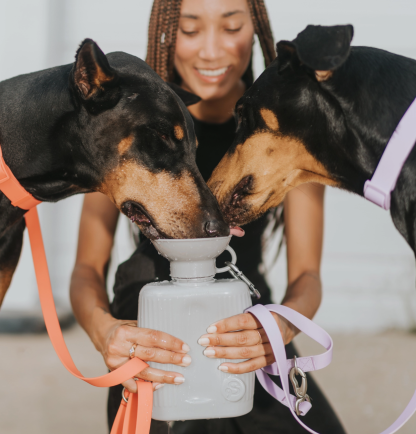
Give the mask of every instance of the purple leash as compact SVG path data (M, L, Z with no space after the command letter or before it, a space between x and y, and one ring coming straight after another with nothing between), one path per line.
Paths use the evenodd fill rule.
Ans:
M305 373L323 368L329 365L332 359L333 341L327 332L310 320L292 309L285 306L271 304L266 306L258 305L249 308L244 312L249 312L257 318L266 332L274 354L276 362L271 365L256 371L256 375L263 388L277 400L288 407L296 420L304 429L313 434L319 434L308 427L299 419L298 415L304 415L312 408L308 399ZM271 312L274 312L288 320L304 333L327 349L325 353L316 356L287 359L285 348L279 328ZM392 425L380 434L392 434L398 431L410 418L416 410L416 391L411 400L402 414ZM279 388L267 375L280 375L283 389ZM297 396L291 395L289 389L289 377L290 377ZM299 388L297 381L292 381L298 373L302 378L302 384Z

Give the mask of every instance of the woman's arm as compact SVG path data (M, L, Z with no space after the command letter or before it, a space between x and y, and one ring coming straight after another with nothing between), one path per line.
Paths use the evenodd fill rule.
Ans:
M110 314L108 298L105 283L105 279L112 248L119 212L107 197L99 193L93 193L85 196L80 224L77 257L71 280L70 293L71 301L75 316L80 324L90 337L96 348L101 353L108 368L112 371L129 360L129 349L136 343L135 355L143 360L189 366L191 357L185 355L190 349L184 342L165 333L147 329L138 328L135 320L127 321L117 320ZM184 380L183 376L177 373L148 368L136 375L140 378L159 383L181 384ZM132 379L122 384L131 392L136 392L136 384ZM158 384L154 383L155 389Z
M316 184L307 184L299 188L292 190L287 196L284 203L285 209L285 225L287 245L288 286L282 304L299 312L310 319L314 316L321 302L321 295L320 268L323 234L323 215L324 187ZM204 352L210 358L249 359L240 363L224 363L218 368L227 372L239 374L250 372L268 365L275 361L267 336L257 319L252 315L248 313L234 316L215 323L209 327L210 333L202 336L199 341L201 345L209 347ZM289 343L298 332L296 328L286 320L273 313L278 324L285 344Z

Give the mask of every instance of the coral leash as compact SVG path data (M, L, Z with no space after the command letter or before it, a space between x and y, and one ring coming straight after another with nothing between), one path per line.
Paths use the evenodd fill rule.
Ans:
M64 367L74 376L96 387L110 387L120 384L128 379L133 378L149 365L135 357L119 368L109 373L99 377L91 378L84 377L77 368L74 363L65 342L59 322L54 301L38 213L36 207L40 202L27 192L20 184L4 161L0 146L0 189L11 201L13 205L29 211L24 215L29 235L41 306L47 331L53 346ZM153 399L153 392L151 383L137 379L138 393L126 396L127 404L123 398L111 434L149 434L150 428Z

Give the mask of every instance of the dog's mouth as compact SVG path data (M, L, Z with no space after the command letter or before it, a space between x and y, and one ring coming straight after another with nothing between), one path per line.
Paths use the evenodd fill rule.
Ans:
M158 228L155 222L149 215L145 208L140 204L136 202L132 201L126 201L121 206L121 212L127 216L133 223L137 224L144 235L151 240L171 238Z
M254 181L252 174L243 178L227 196L221 207L225 219L231 226L236 225L243 225L249 222L247 220L251 207L247 200L253 188Z

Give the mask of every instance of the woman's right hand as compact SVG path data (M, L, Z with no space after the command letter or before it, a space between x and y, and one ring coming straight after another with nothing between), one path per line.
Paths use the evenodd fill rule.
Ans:
M165 364L173 364L184 367L189 366L191 362L191 358L187 353L190 349L188 345L182 341L166 333L154 330L137 327L136 321L117 320L108 313L105 316L105 323L96 328L96 335L93 340L98 351L100 351L108 368L113 371L130 360L129 350L136 344L135 352L135 356L146 362L150 361ZM176 372L165 371L149 367L138 373L136 377L153 382L153 389L156 390L161 387L166 383L180 385L185 381L183 375ZM137 386L134 380L130 379L122 384L126 389L133 393L137 392Z

